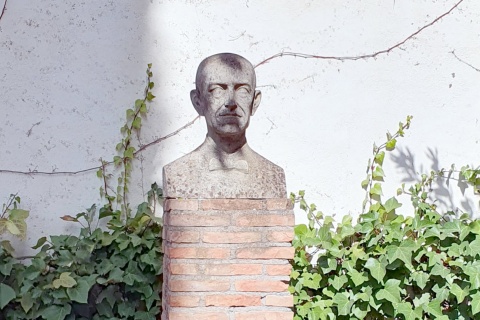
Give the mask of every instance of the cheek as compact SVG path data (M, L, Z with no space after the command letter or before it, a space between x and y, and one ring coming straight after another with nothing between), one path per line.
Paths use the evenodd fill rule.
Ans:
M249 95L245 95L241 96L237 96L236 98L236 101L237 105L243 108L249 108L252 102L253 97Z

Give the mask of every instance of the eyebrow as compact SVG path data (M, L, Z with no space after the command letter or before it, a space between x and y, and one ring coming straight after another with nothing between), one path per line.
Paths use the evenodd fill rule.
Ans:
M229 86L228 85L224 83L209 83L207 87L208 89L212 87L213 86L219 86L225 89ZM241 87L248 87L248 89L251 89L251 85L247 83L239 83L234 85L234 89L237 89Z

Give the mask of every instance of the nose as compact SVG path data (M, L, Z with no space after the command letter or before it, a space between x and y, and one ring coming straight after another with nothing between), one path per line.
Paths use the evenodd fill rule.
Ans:
M234 100L232 99L230 99L225 105L225 106L230 112L235 110L237 107L237 106Z
M226 108L230 111L234 111L237 107L234 97L234 94L233 90L229 90L228 95L228 99L226 104L225 105Z

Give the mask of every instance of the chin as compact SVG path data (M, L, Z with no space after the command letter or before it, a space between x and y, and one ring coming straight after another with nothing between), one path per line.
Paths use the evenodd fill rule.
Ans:
M222 127L217 129L216 131L218 135L225 136L235 136L241 134L245 132L245 129L243 129L236 125L223 125Z

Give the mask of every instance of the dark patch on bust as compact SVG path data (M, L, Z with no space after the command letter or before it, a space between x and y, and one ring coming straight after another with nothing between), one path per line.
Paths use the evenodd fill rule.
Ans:
M243 70L243 66L241 62L241 58L237 55L231 54L226 53L228 54L221 54L220 57L220 61L225 64L232 68L234 70L242 71Z

